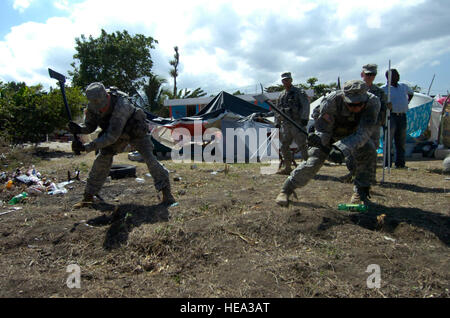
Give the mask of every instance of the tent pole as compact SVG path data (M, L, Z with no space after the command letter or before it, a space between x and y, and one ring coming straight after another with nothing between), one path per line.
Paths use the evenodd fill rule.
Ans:
M430 94L431 87L433 83L435 78L435 74L434 74L431 82L427 93L428 97Z
M387 126L388 132L388 154L387 152L388 158L388 173L389 175L391 171L390 166L391 168L391 143L392 137L391 139L390 120L391 122L390 114L390 110L388 110L388 128ZM389 60L388 80L388 94L387 98L388 104L391 100L391 82L392 78L391 67L391 60Z
M387 167L390 174L390 140L391 142L390 133L390 110L391 109L387 108L387 112L386 121L385 123L386 127L384 131L383 157L383 171L382 182L384 182L385 171L386 167L385 168L386 161L387 163ZM391 62L389 59L388 80L388 90L387 103L391 102L390 101L390 96L391 74Z

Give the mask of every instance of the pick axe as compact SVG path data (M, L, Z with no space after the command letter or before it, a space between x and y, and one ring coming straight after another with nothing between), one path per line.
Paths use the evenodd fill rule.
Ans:
M69 121L72 121L72 118L69 106L68 105L66 96L65 91L65 80L66 80L65 76L49 68L48 70L51 78L58 80L59 84L62 94L64 103ZM79 139L80 138L76 135L78 134L73 134L74 138L74 141L78 141ZM80 155L80 151L75 151L75 155Z
M268 97L263 94L258 95L252 97L258 102L262 103L266 102L274 110L286 120L294 126L302 133L308 136L308 133L297 123L277 107L270 101Z

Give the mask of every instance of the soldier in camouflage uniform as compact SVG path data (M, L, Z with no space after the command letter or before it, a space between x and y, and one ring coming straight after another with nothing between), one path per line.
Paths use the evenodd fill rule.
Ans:
M353 155L355 162L354 194L351 199L351 203L367 203L370 189L370 167L376 156L376 147L372 138L373 130L376 125L381 102L376 96L368 92L368 87L363 81L357 80L345 82L343 90L333 92L325 97L321 103L319 116L315 122L315 133L308 135L308 143L310 147L308 152L309 156L307 161L300 164L284 182L281 192L276 199L276 203L282 206L289 206L289 196L293 194L296 188L305 186L317 173L327 159L338 161Z
M287 72L281 75L283 86L284 84L285 89L280 95L277 101L277 107L306 130L306 126L308 122L310 108L310 104L307 96L303 90L292 85L292 80L291 73ZM284 164L284 169L280 170L276 173L281 174L289 175L292 170L291 165L294 156L290 149L290 145L294 140L302 154L302 159L306 161L308 156L306 135L299 132L298 129L288 122L278 114L275 114L275 125L280 128L280 133L279 133L281 146L280 149Z
M361 74L361 77L368 87L370 92L376 96L380 99L380 111L378 115L377 123L372 135L373 140L377 149L378 149L379 145L380 135L380 128L385 125L386 116L387 108L387 97L383 90L379 87L373 83L375 78L377 74L377 64L368 64L363 66ZM340 178L341 182L350 183L355 175L355 164L353 159L354 158L350 157L346 159L346 163L349 170L348 174ZM376 158L371 167L371 183L376 185Z
M142 110L133 106L130 102L126 94L115 90L106 90L102 83L95 82L89 85L86 90L86 95L89 102L86 114L84 125L79 125L73 122L69 122L69 129L72 133L81 134L91 134L99 126L103 129L98 138L89 143L84 144L80 142L72 144L73 150L89 152L94 151L98 152L88 177L83 199L80 203L75 204L73 208L79 208L91 205L101 189L110 171L114 155L123 151L128 144L132 145L143 157L154 180L154 185L157 191L163 191L163 204L171 204L176 202L170 191L169 173L157 160L153 154L153 146L145 120L146 116Z

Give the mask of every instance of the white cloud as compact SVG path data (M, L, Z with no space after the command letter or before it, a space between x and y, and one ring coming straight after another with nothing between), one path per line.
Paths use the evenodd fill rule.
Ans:
M430 65L431 66L437 66L441 64L439 60L435 60L431 62Z
M13 27L8 35L0 43L0 79L24 81L30 84L54 84L47 76L47 67L53 67L64 74L71 69L75 38L83 35L97 37L102 27L108 32L127 30L132 34L138 33L153 37L159 41L152 53L155 73L171 81L168 72L170 67L168 61L174 56L173 46L179 46L182 69L177 83L180 88L193 88L200 87L217 92L228 87L233 88L263 84L278 83L280 71L290 70L298 81L304 81L309 77L318 77L320 82L334 82L339 74L346 79L359 75L361 64L377 63L381 69L391 58L399 69L417 69L425 65L435 65L448 51L448 33L442 26L449 11L444 1L435 1L432 6L421 0L404 2L399 0L357 1L320 0L316 1L266 0L253 1L217 0L168 1L110 0L87 0L75 3L65 0L56 0L51 3L62 11L66 17L48 19L45 23L30 22ZM418 13L422 15L419 20L415 20ZM436 3L441 5L435 9Z
M53 6L58 9L64 11L69 11L70 9L69 1L67 0L56 0L53 2Z
M18 12L22 12L30 6L30 4L35 0L14 0L13 5L13 7L14 9L20 11Z
M374 13L369 16L366 21L368 27L372 29L377 29L381 28L381 19L379 14L378 13Z

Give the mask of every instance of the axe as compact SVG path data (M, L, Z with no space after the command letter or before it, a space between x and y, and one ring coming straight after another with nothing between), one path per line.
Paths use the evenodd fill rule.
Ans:
M65 76L49 68L48 70L51 78L58 80L59 84L62 94L64 103L69 121L72 121L72 118L69 106L68 105L66 96L65 91L65 80L66 80ZM74 138L74 142L75 141L79 140L77 134L73 134ZM81 155L79 151L75 151L76 156L77 155Z
M260 94L252 97L258 102L263 103L265 102L270 105L270 107L274 110L290 123L294 126L301 132L307 136L308 136L308 133L299 125L287 115L284 113L270 101L268 97L267 98L264 94Z

